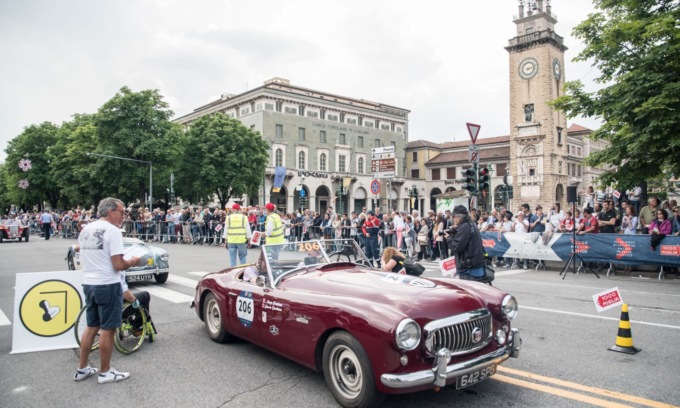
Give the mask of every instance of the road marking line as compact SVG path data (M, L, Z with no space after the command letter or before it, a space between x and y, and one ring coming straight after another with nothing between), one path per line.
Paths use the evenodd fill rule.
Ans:
M9 325L11 325L11 322L5 314L0 309L0 326Z
M193 272L186 272L189 274L202 277L209 273L210 272L204 271L195 271Z
M580 313L540 308L525 306L520 306L520 309L525 309L553 313L571 315L575 316L592 318L605 320L618 321L621 319L603 316L599 316ZM665 328L676 329L680 329L680 326L676 326L656 323L647 322L632 320L629 321L636 324L652 326Z
M497 368L499 372L503 372L509 374L526 377L532 380L544 382L570 388L601 395L651 407L660 408L668 408L673 406L668 404L655 401L635 396L599 388L584 385L555 378L548 377L503 366L498 366Z
M184 286L194 289L195 289L198 283L198 281L196 280L178 276L174 275L169 275L168 277L168 281L171 282Z
M490 378L493 379L510 384L527 388L561 397L583 402L602 407L611 408L623 408L630 407L629 405L625 405L573 392L540 384L537 384L526 381L505 376L500 374L496 374Z
M621 292L633 293L647 295L657 295L673 297L680 297L680 294L675 294L655 292L650 292L631 290L621 290ZM507 282L528 283L542 285L546 285L555 286L555 282L540 282L534 281L516 280L512 280ZM558 287L563 287L580 288L598 290L604 289L600 287L577 285L565 285L563 284Z
M193 297L176 291L161 287L148 285L143 289L147 291L152 295L159 298L175 303L187 303L192 301Z

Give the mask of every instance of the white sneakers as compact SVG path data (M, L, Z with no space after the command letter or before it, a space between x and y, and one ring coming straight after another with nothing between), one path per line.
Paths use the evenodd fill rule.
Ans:
M100 373L98 377L98 381L100 384L105 383L121 381L126 379L130 377L130 373L126 372L120 372L113 368L111 368L109 372L104 373ZM84 368L77 370L74 376L74 381L81 381L94 375L100 372L98 369L89 366Z
M126 379L130 377L130 372L120 372L113 368L112 368L106 373L100 373L98 377L98 382L101 384L105 383L121 381Z

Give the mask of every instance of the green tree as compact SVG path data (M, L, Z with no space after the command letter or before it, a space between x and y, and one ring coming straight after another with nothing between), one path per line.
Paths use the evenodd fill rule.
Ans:
M50 159L47 153L48 148L54 144L57 139L58 126L49 122L45 122L38 125L31 125L25 128L23 132L10 141L6 149L6 168L8 196L12 203L19 205L24 210L31 208L35 204L41 210L45 201L49 202L52 208L57 208L59 197L59 188L51 177L50 166ZM18 166L21 159L30 159L32 168L25 172ZM29 186L25 189L19 188L18 184L20 180L28 180Z
M650 180L666 171L680 175L680 49L680 3L676 0L594 0L596 11L574 29L573 34L584 42L585 48L574 61L593 61L593 65L599 69L600 75L595 81L604 87L596 92L587 92L580 81L567 82L565 95L555 100L553 106L564 111L571 117L577 116L596 117L603 121L602 127L592 133L590 138L608 141L608 147L589 156L585 162L593 167L606 164L617 166L615 170L603 174L601 181L605 184L617 184L621 187L636 185L642 180Z
M104 181L95 175L95 161L87 157L87 153L95 150L96 144L96 115L88 114L75 114L72 121L63 123L58 131L55 144L48 149L48 155L50 159L50 169L53 179L59 188L63 208L69 208L77 204L88 207L99 202L106 187Z
M7 185L8 183L6 171L6 166L4 163L0 163L0 214L8 214L11 208L11 202L9 198Z
M107 155L152 162L153 166L154 189L156 197L161 197L169 186L169 176L181 156L182 136L181 126L170 122L172 112L157 90L146 90L135 92L124 86L115 96L100 108L95 118L96 132L95 143L92 152ZM126 202L144 199L149 187L149 167L141 163L90 156L89 161L94 164L94 176L102 183L101 196L115 196Z
M258 132L254 132L239 122L221 113L203 116L191 123L184 145L185 156L181 163L177 178L177 193L192 202L211 202L216 195L223 209L230 197L238 197L254 190L262 183L265 167L268 160L268 145L261 137Z

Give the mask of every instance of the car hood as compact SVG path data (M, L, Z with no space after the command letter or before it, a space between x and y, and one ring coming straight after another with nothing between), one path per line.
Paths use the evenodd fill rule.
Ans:
M485 303L467 288L448 282L444 285L426 278L360 269L322 271L311 271L285 280L279 287L286 290L323 294L329 306L336 302L341 308L351 302L358 304L374 303L396 309L408 316L415 318L419 317L438 318L462 312L486 307Z

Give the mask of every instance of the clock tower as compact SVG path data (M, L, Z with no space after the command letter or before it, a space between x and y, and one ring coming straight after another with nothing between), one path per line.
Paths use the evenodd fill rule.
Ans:
M541 204L548 210L554 202L560 202L562 208L566 208L566 189L569 182L567 167L568 148L566 130L566 118L563 112L552 109L547 103L562 94L564 82L564 53L567 49L563 43L563 38L555 33L556 16L552 14L549 0L519 0L519 15L514 18L518 34L510 40L506 49L509 53L510 97L510 173L513 177L513 210L526 201L533 209L536 204Z

